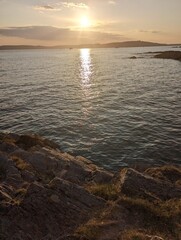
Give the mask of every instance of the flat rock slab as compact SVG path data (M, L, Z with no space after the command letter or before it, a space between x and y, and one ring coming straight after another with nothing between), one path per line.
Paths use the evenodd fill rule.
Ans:
M122 193L130 197L144 198L145 199L155 200L159 199L164 200L168 200L174 198L181 198L181 188L174 185L170 183L162 181L163 180L156 179L150 176L136 171L137 170L131 169L125 169L121 171L120 176L120 188Z
M139 208L135 208L135 203L130 209L130 200L134 201L142 199L147 202L147 205L157 203L163 203L168 200L174 202L170 207L172 216L168 225L172 224L172 231L164 229L164 221L158 232L153 232L154 236L158 233L158 237L152 239L160 239L160 229L169 237L163 240L178 240L173 233L173 228L177 229L181 223L178 203L181 197L181 169L175 167L151 168L142 173L130 168L124 169L120 172L114 174L103 169L97 166L85 158L80 156L73 156L67 153L62 152L58 145L37 135L28 135L8 134L0 133L0 239L5 240L81 240L119 240L128 227L133 229L140 228L144 230L145 208L140 205ZM96 186L97 192L92 192L88 186ZM178 204L178 213L174 214L175 208L175 204ZM158 218L157 214L151 224L152 226ZM110 200L111 194L116 195L114 200ZM155 225L161 224L163 219L160 216L161 221Z

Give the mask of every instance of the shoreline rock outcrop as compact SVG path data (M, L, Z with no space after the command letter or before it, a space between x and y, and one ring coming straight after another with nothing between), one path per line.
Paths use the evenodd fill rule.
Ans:
M181 61L181 51L163 51L165 52L161 52L155 55L154 58L167 59L169 59Z
M162 240L176 240L181 238L181 167L177 166L165 166L154 168L149 168L142 172L129 168L122 169L116 173L109 172L95 165L91 161L79 156L75 157L67 153L62 152L57 144L49 140L43 138L37 135L26 135L10 134L0 133L0 240L75 240L131 240L135 239Z

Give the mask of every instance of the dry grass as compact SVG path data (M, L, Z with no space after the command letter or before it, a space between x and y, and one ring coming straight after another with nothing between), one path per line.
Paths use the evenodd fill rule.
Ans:
M163 180L164 181L170 181L172 183L176 183L178 180L178 182L181 181L181 168L179 167L166 165L166 166L159 167L153 168L149 168L144 172L147 174L157 179Z
M98 239L99 235L99 228L94 225L82 225L76 230L75 235L76 237L82 239L90 240L94 240Z
M92 185L87 187L87 190L93 194L100 197L105 199L106 200L113 200L113 201L117 199L118 199L119 195L119 191L116 185L112 184L95 184L97 185Z
M39 180L40 178L42 182L42 183L47 184L51 182L49 181L52 181L55 177L55 176L54 172L50 170L51 171L47 171L44 173L38 173Z
M16 205L20 205L25 196L27 192L27 188L19 188L21 189L17 189L15 193L15 198L13 199L13 203Z
M161 201L154 202L152 203L146 200L137 198L137 199L132 198L128 197L121 197L118 203L127 204L131 207L135 206L135 209L143 209L147 211L147 210L154 215L155 215L166 218L175 218L181 216L181 202L179 199L175 199L163 202Z
M130 230L125 232L124 232L120 238L118 239L121 240L146 240L149 238L146 238L145 234L139 232L135 230Z
M15 141L11 136L7 135L4 135L0 136L0 141L4 142L8 144L12 144L15 145Z
M156 236L150 235L146 233L140 231L140 230L135 229L131 229L126 231L117 239L120 240L150 240L154 239L155 240L159 240L164 239L159 236Z
M16 166L19 170L31 170L32 168L33 167L22 159L16 156L12 156L12 158L11 159L15 162Z
M117 188L115 184L103 184L99 185L92 185L87 187L88 190L95 195L111 201L109 201L109 206L102 210L97 217L97 222L101 219L106 220L104 219L119 220L119 215L120 211L119 206L124 208L126 210L125 217L128 218L128 223L130 222L133 228L137 228L138 225L142 229L148 230L153 235L157 234L160 236L164 236L164 239L168 239L181 240L181 203L180 199L172 199L167 201L163 201L159 200L158 201L150 202L146 199L134 198L128 197L121 195ZM142 232L129 230L129 234L125 235L124 234L124 238L119 238L125 240L146 240L145 236L147 236ZM90 228L86 226L86 231L91 232ZM85 230L85 225L83 229Z
M181 230L180 232L181 220L181 201L179 200L173 200L162 202L163 201L151 203L145 200L141 199L135 199L127 197L121 197L123 198L119 199L119 204L120 204L126 207L130 212L130 214L135 214L135 212L138 216L138 217L142 218L143 226L144 228L149 229L153 232L165 232L173 236L175 240L180 239L181 235L180 236Z
M177 181L176 180L175 184L177 187L181 187L181 179Z
M19 188L21 189L16 190L16 195L25 195L27 191L27 189L23 188Z

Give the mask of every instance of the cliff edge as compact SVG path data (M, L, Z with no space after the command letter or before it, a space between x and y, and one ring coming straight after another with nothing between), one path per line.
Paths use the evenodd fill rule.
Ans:
M9 240L144 240L177 240L181 239L181 168L177 166L165 166L147 169L141 172L131 168L125 168L120 170L116 173L112 173L98 167L90 161L80 156L73 156L67 153L62 152L59 146L53 142L36 135L28 135L8 134L0 133L0 240Z

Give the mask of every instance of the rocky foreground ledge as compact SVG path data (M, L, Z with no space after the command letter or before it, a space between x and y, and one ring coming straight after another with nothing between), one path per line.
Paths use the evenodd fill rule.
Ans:
M165 166L157 168L149 168L142 173L130 168L123 169L114 174L103 169L99 168L90 161L82 157L75 157L61 151L58 145L37 135L28 135L6 134L0 133L0 239L3 240L164 240L177 240L181 239L181 169L174 166Z

